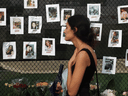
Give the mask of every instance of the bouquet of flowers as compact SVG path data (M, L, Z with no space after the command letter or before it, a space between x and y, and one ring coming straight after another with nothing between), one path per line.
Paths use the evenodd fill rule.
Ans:
M46 93L48 89L49 83L41 81L42 80L38 80L38 82L37 80L35 86L37 90L35 94L37 96L45 96Z
M4 83L6 84L4 85L9 87L9 94L8 92L7 96L47 96L45 95L47 91L51 86L53 82L49 82L49 84L47 81L45 82L41 80L37 80L37 81L32 84L34 85L30 85L30 83L27 78L23 78L19 79L13 79L11 83L12 84ZM50 93L51 92L47 93L50 94ZM48 96L50 96L49 94Z
M20 78L22 79L16 79L12 80L12 83L11 84L5 83L6 87L8 85L9 88L10 86L10 91L9 89L10 93L9 91L8 96L29 96L29 92L27 91L28 87L28 86L30 82L28 82L28 79L24 78Z
M124 91L122 95L127 96L128 96L128 92Z
M91 96L97 96L97 85L95 84L96 85L90 84L90 92Z
M115 93L117 92L115 90L107 89L105 91L101 93L101 96L116 96Z

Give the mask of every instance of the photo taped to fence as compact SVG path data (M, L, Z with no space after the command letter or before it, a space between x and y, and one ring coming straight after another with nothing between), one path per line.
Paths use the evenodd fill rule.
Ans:
M71 8L62 8L61 11L61 26L66 26L67 21L69 17L74 15L75 13L75 9Z
M55 38L42 38L42 55L53 56L55 56Z
M96 41L101 41L102 33L102 23L91 23L90 27L91 27L92 30L96 36Z
M34 42L30 41L32 42L28 41L26 42L25 40L23 43L23 59L36 59L37 55L37 42Z
M24 17L10 17L10 34L24 34Z
M125 6L119 6L117 7L118 13L118 24L121 24L128 23L128 5L123 5Z
M90 20L91 21L99 21L100 20L101 10L101 4L97 3L99 4L87 4L87 16Z
M115 74L116 70L116 63L117 57L105 56L103 56L102 69L102 73L107 74Z
M46 14L47 22L59 22L60 20L60 9L59 4L48 4L50 5L46 5Z
M121 47L122 43L122 30L110 30L108 42L108 47Z
M0 26L6 26L6 8L0 8Z
M29 16L29 22L28 29L28 33L31 34L41 33L42 25L42 16Z
M13 42L3 42L3 59L16 59L16 42L12 41Z
M38 0L24 0L24 8L27 9L31 9L38 8Z

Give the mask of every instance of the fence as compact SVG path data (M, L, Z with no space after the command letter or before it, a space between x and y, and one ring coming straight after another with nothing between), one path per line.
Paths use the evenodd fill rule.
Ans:
M122 96L123 91L127 91L128 89L127 84L128 86L127 79L127 68L125 65L125 51L126 53L128 39L127 38L127 32L128 30L127 23L123 24L118 24L118 16L117 7L120 6L128 4L128 0L78 0L38 0L38 8L32 9L24 9L24 0L1 0L0 3L0 8L6 8L7 12L7 15L6 20L7 18L6 26L0 26L0 31L1 35L0 36L0 55L0 64L1 69L0 74L0 87L1 85L0 92L0 96L7 96L11 89L3 85L6 83L11 83L12 79L25 77L28 78L32 85L33 84L38 80L49 81L53 81L55 78L58 71L59 67L60 64L64 64L64 69L68 67L67 66L68 61L72 55L74 50L75 49L73 45L64 44L60 44L61 34L61 29L60 22L47 22L46 17L46 5L49 4L59 4L60 8L60 10L63 8L74 8L75 10L75 14L81 14L87 16L87 4L90 3L100 3L101 5L101 14L100 21L93 21L92 23L103 23L101 41L98 42L95 51L97 55L98 61L98 75L100 86L100 92L102 92L107 88L109 88L117 91L115 96ZM20 35L14 35L10 34L10 17L12 16L23 16L24 18L24 34ZM102 74L102 65L103 59L102 61L103 56L108 56L117 57L116 68L116 74L114 75L106 74ZM37 42L37 55L36 59L23 59L23 42L26 41L33 41ZM29 34L28 31L28 16L42 16L42 24L41 33L37 34ZM108 47L108 42L109 34L110 30L122 30L122 47L116 48L112 47ZM55 38L55 56L46 56L41 54L42 52L42 38ZM3 59L3 42L9 42L11 41L15 41L16 43L16 59ZM45 96L49 96L49 93L46 93ZM96 82L95 78L92 82L92 83Z

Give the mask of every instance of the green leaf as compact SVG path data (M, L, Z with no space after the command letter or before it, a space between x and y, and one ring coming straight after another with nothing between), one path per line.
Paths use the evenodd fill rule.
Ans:
M114 79L111 79L108 84L106 88L107 89L115 90L115 84Z

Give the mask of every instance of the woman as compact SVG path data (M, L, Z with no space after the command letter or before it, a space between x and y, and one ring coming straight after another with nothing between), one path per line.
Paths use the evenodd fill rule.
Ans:
M13 46L11 45L10 44L6 52L7 55L13 55Z
M66 28L64 32L65 34L65 40L68 41L72 41L74 45L76 48L73 55L69 61L68 64L68 71L67 88L67 96L90 96L89 91L90 81L92 80L97 64L97 58L95 53L93 49L94 47L94 42L95 36L93 32L90 27L90 24L89 19L86 18L82 15L74 15L76 16L71 16L68 20L67 25L66 23ZM56 90L57 89L61 89L58 85L61 85L58 83Z
M45 42L46 48L47 46L46 50L48 51L52 51L52 41L46 40Z

